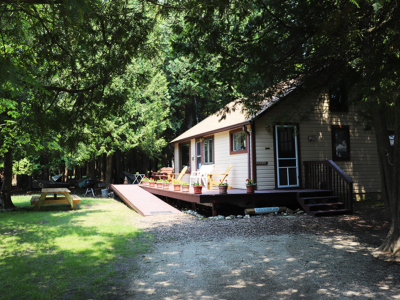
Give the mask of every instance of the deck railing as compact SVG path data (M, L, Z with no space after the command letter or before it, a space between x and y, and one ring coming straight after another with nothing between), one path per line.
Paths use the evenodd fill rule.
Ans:
M305 188L310 189L332 190L334 195L339 197L340 202L345 203L345 208L352 210L353 204L353 183L352 179L348 176L331 160L327 160L325 161L304 161L305 181Z

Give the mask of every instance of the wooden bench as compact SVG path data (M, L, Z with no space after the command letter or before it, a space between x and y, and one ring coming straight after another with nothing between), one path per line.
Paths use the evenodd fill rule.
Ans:
M48 197L44 200L43 205L56 204L69 204L69 203L66 197L58 197L55 199L51 197ZM40 197L40 195L33 195L30 201L32 206L38 204ZM78 195L72 194L70 195L74 203L79 203L81 202L81 198Z
M153 172L152 175L153 179L158 180L158 179L167 180L169 179L169 175L173 173L174 168L170 167L162 167L159 172Z

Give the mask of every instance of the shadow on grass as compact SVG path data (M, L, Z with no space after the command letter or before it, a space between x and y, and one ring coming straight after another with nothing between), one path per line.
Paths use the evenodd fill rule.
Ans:
M2 284L2 290L1 299L85 299L89 298L100 299L115 298L123 289L124 279L134 267L134 260L136 255L148 251L151 243L151 238L133 226L132 221L136 214L123 205L111 200L98 202L83 200L78 210L72 211L68 205L58 206L43 206L39 212L33 211L33 207L24 207L16 211L0 214L1 225L0 230L0 280Z

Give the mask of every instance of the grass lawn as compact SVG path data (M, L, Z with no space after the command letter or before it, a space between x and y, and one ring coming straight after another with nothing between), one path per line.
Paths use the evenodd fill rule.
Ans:
M0 299L104 299L117 298L129 275L135 267L134 262L135 256L148 250L151 244L151 236L145 234L133 226L134 219L141 217L123 204L111 199L83 198L76 211L72 211L68 205L56 206L43 206L39 212L31 211L30 196L17 196L12 198L14 204L27 209L13 212L0 212L0 278L1 286Z

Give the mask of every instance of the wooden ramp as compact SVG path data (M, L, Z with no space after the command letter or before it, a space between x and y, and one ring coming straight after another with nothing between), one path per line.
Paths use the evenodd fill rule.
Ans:
M149 216L169 214L181 214L182 212L166 203L157 197L150 193L146 191L137 185L129 184L121 184L117 185L111 185L111 188L114 192L117 195L130 207L138 213L143 216Z

